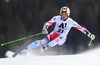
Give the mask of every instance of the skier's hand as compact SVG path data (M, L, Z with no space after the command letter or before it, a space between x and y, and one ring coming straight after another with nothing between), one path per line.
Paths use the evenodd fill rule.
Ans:
M95 35L90 33L88 33L87 36L93 40L95 39Z
M48 30L44 27L43 26L42 33L43 34L48 34Z

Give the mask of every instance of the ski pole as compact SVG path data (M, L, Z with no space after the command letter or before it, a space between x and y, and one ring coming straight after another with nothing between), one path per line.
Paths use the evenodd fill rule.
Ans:
M91 45L92 41L92 39L91 39L88 45L89 47Z
M0 44L0 46L4 46L9 44L21 41L26 39L29 38L36 36L43 34L41 32L30 36L29 36L21 38L8 42Z

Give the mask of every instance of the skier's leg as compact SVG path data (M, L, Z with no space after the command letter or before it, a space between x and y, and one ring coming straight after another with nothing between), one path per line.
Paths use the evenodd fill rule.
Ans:
M60 40L58 36L56 39L55 37L55 39L50 41L48 44L49 47L53 47L57 45L58 44Z
M63 45L65 43L66 39L59 36L59 37L56 38L48 43L49 48L50 47L53 47L57 45Z
M45 38L41 40L38 40L28 45L27 48L28 50L38 47L42 44L44 45L49 42L48 38Z

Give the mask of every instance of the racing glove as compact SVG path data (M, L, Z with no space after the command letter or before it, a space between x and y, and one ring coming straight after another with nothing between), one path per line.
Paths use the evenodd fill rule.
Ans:
M96 39L95 38L95 35L90 33L88 33L87 36L92 40Z
M44 25L42 30L42 34L48 34L48 31L45 25Z

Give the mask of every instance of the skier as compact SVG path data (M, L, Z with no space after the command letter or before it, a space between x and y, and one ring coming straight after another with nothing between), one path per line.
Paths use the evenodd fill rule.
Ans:
M33 42L27 46L27 49L32 49L40 46L43 45L43 49L47 48L48 47L53 47L57 45L63 45L65 42L67 38L67 36L69 32L72 27L78 30L87 35L90 39L94 40L95 39L95 35L90 33L85 27L83 27L76 22L71 18L69 17L70 15L70 9L68 7L64 6L60 9L60 15L55 16L47 22L44 24L42 31L43 34L48 34L44 39L38 40L34 42ZM52 31L49 35L47 30L48 28L48 27L52 25L55 24L55 27L53 31Z

